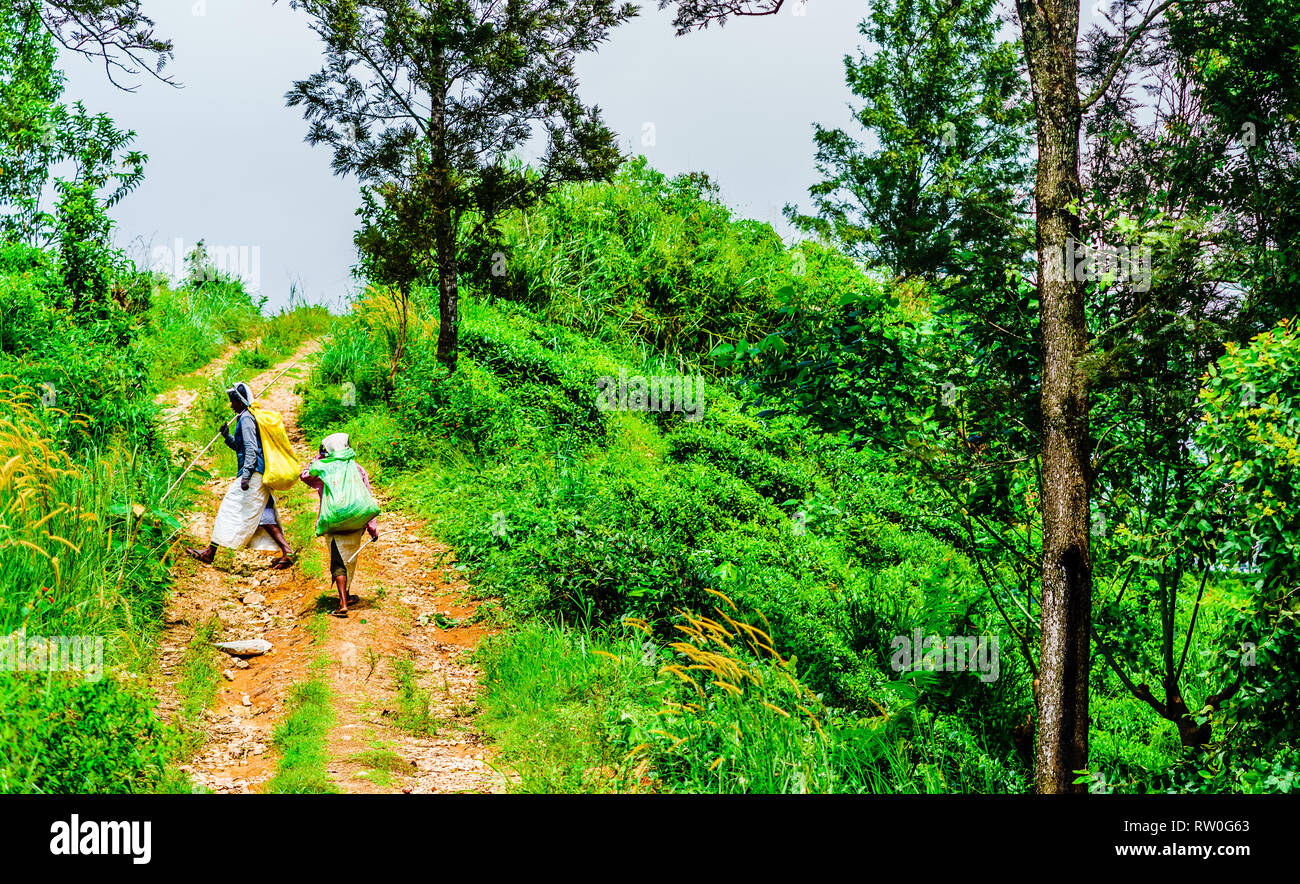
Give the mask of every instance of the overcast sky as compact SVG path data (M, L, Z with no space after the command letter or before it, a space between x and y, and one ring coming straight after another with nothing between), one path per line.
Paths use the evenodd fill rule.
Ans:
M309 300L339 307L355 285L350 276L358 183L331 174L328 151L303 142L306 127L299 110L286 108L283 97L292 82L320 69L322 48L300 13L268 0L145 0L144 7L177 49L169 71L184 87L177 90L144 78L134 94L114 89L101 68L75 57L63 59L69 80L65 100L82 99L90 112L108 112L118 125L138 132L136 145L150 156L143 185L113 209L119 244L138 259L163 257L162 249L187 251L200 238L221 249L243 249L249 277L255 274L272 308L285 303L294 280ZM865 0L815 0L776 17L739 20L723 28L675 38L667 15L649 7L579 66L584 100L599 105L628 152L646 154L653 165L669 173L704 171L721 184L723 200L744 215L773 222L785 234L780 207L803 199L814 178L811 137L813 121L839 126L851 123L841 58L860 44L857 23L870 7Z

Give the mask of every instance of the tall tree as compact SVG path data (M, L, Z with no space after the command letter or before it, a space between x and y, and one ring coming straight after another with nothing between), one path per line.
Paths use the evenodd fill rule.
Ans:
M55 225L62 231L61 238L70 245L64 226L42 207L52 176L61 202L70 199L79 207L70 213L72 202L60 209L61 217L87 217L86 212L103 212L140 184L147 156L131 148L135 132L119 130L106 114L90 114L80 101L69 106L59 102L64 86L64 74L54 66L58 56L52 37L42 29L36 12L0 5L0 208L0 236L40 245L50 242Z
M290 106L301 106L310 125L307 141L333 147L335 173L355 175L379 196L368 201L369 229L411 232L427 228L411 220L423 214L433 238L382 243L383 255L372 254L371 269L394 274L378 281L409 287L413 269L432 262L438 280L440 324L437 358L454 371L457 356L458 242L463 219L480 228L490 225L503 211L533 205L559 183L608 178L620 161L614 133L603 124L598 109L581 103L574 65L578 56L605 41L611 29L636 14L635 6L608 0L407 0L296 0L290 5L304 10L326 46L327 65L286 94ZM510 163L512 154L537 144L539 157L530 169ZM357 244L364 251L385 239L362 232ZM431 249L433 262L422 260Z
M848 85L863 104L854 114L861 127L875 135L879 148L868 152L854 135L842 129L815 125L816 161L824 180L810 187L816 214L804 216L788 206L785 213L803 230L831 238L851 254L879 262L899 276L949 274L962 270L964 251L993 252L1005 258L1028 202L1028 124L1031 114L1015 43L998 41L999 22L993 0L955 4L946 0L889 0L875 5L858 30L877 48L844 58Z
M1039 324L1042 351L1041 412L1043 435L1042 469L1043 527L1040 660L1036 691L1035 787L1042 793L1081 791L1083 786L1073 786L1076 772L1087 768L1093 570L1090 549L1090 471L1089 388L1082 362L1089 349L1082 283L1066 260L1067 243L1079 242L1079 139L1082 116L1077 71L1078 0L1017 0L1037 124L1038 162L1035 188Z
M1038 150L1035 190L1036 242L1036 280L1041 348L1042 520L1040 663L1036 685L1035 787L1041 793L1083 792L1075 772L1086 768L1088 751L1090 636L1093 578L1090 544L1090 344L1085 307L1084 281L1070 256L1080 238L1080 135L1084 111L1108 92L1130 53L1169 8L1179 3L1206 4L1216 0L1149 0L1144 10L1136 0L1123 0L1122 36L1108 66L1098 72L1087 96L1079 94L1079 0L1015 0L1034 111ZM660 8L676 6L675 26L680 34L739 16L771 16L780 13L788 0L660 0Z

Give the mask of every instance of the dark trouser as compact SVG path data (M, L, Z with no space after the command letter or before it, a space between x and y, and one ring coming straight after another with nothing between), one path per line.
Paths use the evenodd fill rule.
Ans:
M331 577L335 579L339 577L346 577L347 571L346 565L335 542L332 538L329 542L330 550L330 569Z

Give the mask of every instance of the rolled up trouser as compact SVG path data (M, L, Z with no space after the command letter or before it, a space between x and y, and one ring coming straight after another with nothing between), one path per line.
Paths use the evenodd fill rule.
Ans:
M347 577L346 585L351 589L353 582L359 552L364 544L367 532L365 528L351 532L325 534L330 550L331 576L336 579L340 575Z

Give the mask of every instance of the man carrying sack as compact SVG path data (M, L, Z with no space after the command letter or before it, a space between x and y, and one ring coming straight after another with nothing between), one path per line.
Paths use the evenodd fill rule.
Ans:
M274 498L263 480L266 469L266 459L259 425L250 408L253 397L248 385L241 382L226 391L233 411L237 414L236 432L232 435L224 424L220 430L226 445L236 453L238 461L238 474L225 493L216 517L209 545L203 550L186 548L185 553L204 564L212 564L218 546L234 549L246 548L259 551L282 553L272 563L271 568L282 569L290 567L293 551L284 534Z

